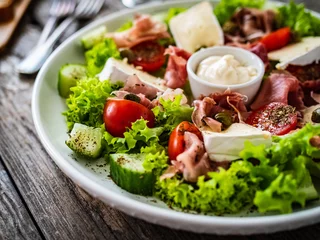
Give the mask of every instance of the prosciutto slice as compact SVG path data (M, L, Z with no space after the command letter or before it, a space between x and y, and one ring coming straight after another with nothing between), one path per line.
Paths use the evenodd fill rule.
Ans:
M191 55L191 54L182 49L172 46L168 46L170 47L165 50L165 55L169 55L169 58L167 67L166 72L164 78L166 81L166 85L171 88L175 89L176 88L182 88L185 84L187 80L187 71L186 69L187 61Z
M252 44L248 43L245 44L236 42L233 42L226 45L231 46L242 48L246 50L250 51L258 56L263 62L265 66L265 68L268 68L269 66L268 52L264 44L259 42L257 43Z
M144 94L140 93L139 94L135 94L135 95L140 98L140 102L139 103L148 108L151 109L156 106L154 105L153 105L152 101L149 100ZM112 94L115 95L115 98L120 99L124 99L126 95L130 94L134 94L134 93L127 92L127 91L120 90L118 91L113 91Z
M232 118L232 122L238 122L242 120L244 115L248 112L244 103L246 99L244 95L227 90L223 93L213 93L206 97L203 97L198 100L194 101L195 108L192 116L192 120L195 125L200 129L205 130L210 130L216 132L222 131L222 124L218 121L214 119L214 116L219 113L225 112L229 113Z
M208 155L205 150L203 142L194 134L190 132L185 132L184 135L185 147L185 151L177 156L177 161L172 161L172 165L167 170L160 178L161 180L172 177L177 173L182 173L185 181L192 182L197 182L199 176L205 175L212 170L210 165L210 161Z
M304 94L304 99L303 99L306 106L310 106L315 105L318 103L318 97L314 98L315 94L316 94L320 92L320 79L318 80L310 80L302 82L300 82L300 86L302 87Z
M166 24L158 21L153 20L150 15L144 14L136 14L134 18L133 25L131 28L125 31L108 33L106 35L107 38L112 38L115 42L118 48L125 48L125 47L129 48L142 42L146 41L159 39L164 38L169 38L170 34L168 33Z
M258 39L269 33L273 31L275 20L276 15L274 11L270 10L262 10L250 8L242 8L232 16L231 21L227 23L233 26L232 27L224 26L224 31L227 36L227 40L231 40L236 42L240 42L253 41Z
M131 75L133 76L129 76L126 82L124 87L121 90L136 94L142 94L146 96L146 97L150 99L154 99L157 95L158 89L155 89L157 88L145 84L141 81L137 75Z
M297 78L292 75L288 72L284 71L274 71L264 82L260 91L256 99L251 105L251 109L255 110L267 104L274 102L280 102L294 106L297 110L301 110L305 107L303 101L304 94L300 86Z
M222 124L216 120L212 118L213 114L212 114L216 103L213 99L209 97L205 97L204 99L194 101L194 104L195 108L192 115L192 120L195 125L201 130L206 130L210 129L212 131L217 132L221 132L222 128Z

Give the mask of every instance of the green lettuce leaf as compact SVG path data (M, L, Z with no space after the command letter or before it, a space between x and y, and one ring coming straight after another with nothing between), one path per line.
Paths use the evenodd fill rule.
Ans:
M263 7L265 3L265 0L254 0L256 1L248 0L221 0L214 9L214 13L216 16L220 24L222 25L232 17L232 16L238 8L246 7L253 8L259 8L259 9Z
M187 10L188 9L184 8L180 7L182 8L170 8L167 13L164 19L164 21L168 26L170 21L170 20L174 17L183 12Z
M157 123L159 126L163 126L165 131L171 132L177 125L183 121L191 121L191 117L193 110L193 108L189 106L180 104L181 101L183 96L181 95L177 95L173 101L169 99L165 100L162 98L159 99L161 106L158 106L152 109L153 113L155 114Z
M89 76L93 77L97 74L101 72L107 60L111 57L118 59L120 59L120 54L114 41L114 40L110 39L106 39L102 42L97 44L91 49L85 52L85 58L87 63L88 75Z
M318 163L312 161L313 156L317 156L320 150L310 145L310 139L314 136L320 135L320 125L307 125L300 130L292 134L281 137L275 137L273 145L267 149L264 145L256 146L247 141L244 148L240 154L241 160L233 162L228 170L220 169L220 171L208 173L207 179L203 176L199 178L195 185L184 182L181 176L178 175L171 179L159 180L156 184L156 195L162 199L168 202L169 205L182 209L186 209L201 212L211 212L217 214L234 213L238 212L244 208L255 205L259 212L276 211L282 213L287 213L292 212L292 208L295 203L305 207L306 201L318 198L318 194L312 182L309 169Z
M320 36L320 19L314 16L308 11L303 4L297 4L293 1L289 1L291 2L282 6L277 9L278 13L277 15L279 27L290 27L292 31L294 31L299 37L312 36Z
M306 166L309 161L309 158L304 156L299 156L288 162L287 163L284 171L279 174L266 189L257 192L255 197L254 202L260 212L274 211L278 211L281 213L288 213L292 212L292 205L295 203L299 203L304 208L306 200L310 200L318 198L318 194L312 182L310 174Z
M67 99L66 102L68 109L67 111L63 112L63 114L66 118L69 131L73 128L74 123L79 123L94 127L100 127L103 122L102 116L105 102L108 97L109 97L111 92L119 88L119 86L111 84L109 81L105 81L101 82L96 78L86 78L79 81L77 81L77 85L70 88L71 93Z
M123 138L113 137L110 133L106 132L104 134L104 138L106 141L106 145L107 153L140 153L141 148L154 145L156 143L159 150L164 147L162 147L158 144L159 138L163 131L163 127L149 128L147 125L147 121L143 119L140 119L133 123L131 128L126 131Z
M133 26L133 22L134 21L130 20L126 22L121 25L116 31L117 32L121 32L129 29Z
M314 136L320 136L320 125L314 125L308 124L302 128L302 129L291 134L286 135L281 137L274 137L273 141L276 143L268 150L271 157L271 164L274 165L276 164L281 165L285 164L288 161L295 158L297 156L302 155L313 158L320 159L320 149L313 147L310 143L310 139Z
M155 175L159 177L166 168L167 168L169 159L164 148L156 142L154 142L148 146L144 147L141 149L141 153L145 153L145 159L143 163L143 167L147 170L152 171Z
M212 212L216 214L235 213L240 211L243 207L252 205L254 197L259 185L259 179L253 176L251 173L254 167L250 162L242 161L238 161L233 163L228 170L220 169L220 172L214 172L208 173L208 180L203 176L199 178L195 186L184 182L177 176L171 179L159 180L156 184L156 195L162 199L168 202L171 206L179 208L192 210L200 212Z

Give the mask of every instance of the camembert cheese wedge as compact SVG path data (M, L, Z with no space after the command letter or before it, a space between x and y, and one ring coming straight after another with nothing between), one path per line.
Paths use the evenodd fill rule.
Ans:
M109 58L106 63L102 71L98 75L99 80L101 81L110 80L111 83L121 82L125 83L128 77L133 75L137 75L140 80L147 85L157 88L158 90L162 92L168 89L169 88L164 85L164 80L160 78L155 77L147 73L137 69L132 65L130 65L127 63L123 61L112 58Z
M224 37L222 29L216 17L213 13L212 5L208 2L202 2L192 7L185 12L181 13L170 20L169 24L171 32L178 47L182 48L191 53L193 53L202 47L207 47L224 44Z
M243 123L233 123L227 130L220 132L202 131L204 142L205 147L210 159L211 160L217 162L227 161L231 161L239 159L239 153L243 150L245 141L249 141L256 146L263 144L267 147L271 145L272 141L271 137L271 133L267 131L263 131L259 129Z

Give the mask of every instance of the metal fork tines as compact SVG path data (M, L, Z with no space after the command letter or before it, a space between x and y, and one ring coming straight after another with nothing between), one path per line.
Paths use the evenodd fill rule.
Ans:
M55 27L58 20L60 19L68 16L74 12L76 5L76 0L53 0L52 4L49 11L49 18L45 25L40 37L37 45L40 45L44 43L47 39L50 34Z
M32 51L30 55L21 62L18 67L18 72L25 74L32 74L37 72L41 67L51 52L53 47L56 42L64 32L70 25L71 23L78 19L86 19L91 18L96 16L101 9L104 3L104 0L94 0L96 1L88 0L81 0L76 7L74 15L67 18L63 21L47 40L44 44L38 46Z

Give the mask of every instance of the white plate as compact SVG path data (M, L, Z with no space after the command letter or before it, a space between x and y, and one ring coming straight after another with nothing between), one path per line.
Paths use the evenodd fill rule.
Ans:
M50 57L42 68L37 77L34 88L32 102L32 111L35 126L41 141L47 151L62 171L81 187L93 196L100 199L109 205L118 209L132 216L157 224L177 229L182 229L202 233L231 234L243 234L268 233L296 228L320 221L320 202L314 202L308 205L306 209L297 209L293 214L263 216L256 213L245 214L234 216L209 216L180 212L170 209L161 201L131 194L117 187L108 176L108 171L98 167L99 163L93 163L89 168L83 160L75 161L70 150L64 143L67 138L67 129L65 121L61 114L66 109L65 100L59 97L57 89L57 79L59 68L66 63L84 63L83 51L80 45L80 38L89 31L101 25L106 25L110 31L116 29L124 22L131 18L135 12L154 13L166 10L170 7L189 7L197 2L188 0L186 1L152 3L132 10L126 10L109 15L94 22L76 33L62 44Z

